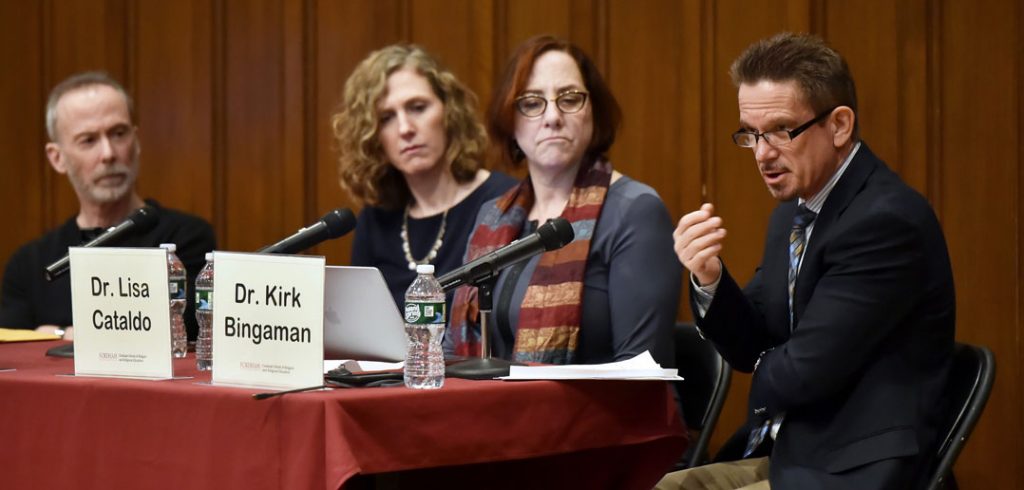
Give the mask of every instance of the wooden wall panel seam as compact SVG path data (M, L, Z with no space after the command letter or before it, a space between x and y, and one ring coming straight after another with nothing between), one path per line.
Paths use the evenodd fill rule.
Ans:
M318 68L317 46L315 41L318 37L318 31L319 25L316 20L317 0L306 0L303 7L302 18L303 26L302 49L303 63L303 105L302 109L305 129L303 137L303 160L305 196L304 203L304 217L303 222L309 222L317 216L318 189L316 184L317 164L319 155L318 142L319 144L317 115L318 101L318 82L317 78Z
M809 4L810 32L824 39L828 39L828 3L824 0L812 0Z
M508 55L508 20L509 14L507 0L494 0L494 4L493 8L495 13L492 20L493 30L493 35L492 58L494 62L492 65L492 79L497 83L501 78ZM482 111L486 112L489 101L481 100L479 102ZM509 169L499 169L506 172Z
M929 0L926 4L927 27L926 68L928 74L927 101L928 112L927 119L929 128L926 152L927 196L941 223L943 222L942 167L943 156L942 151L943 132L942 109L943 94L942 71L942 10L941 5L936 5L942 0Z
M42 92L44 101L48 98L50 89L53 83L53 44L52 40L53 12L53 0L44 0L42 7L42 25L40 31L40 42L43 60L40 64L41 70ZM42 215L44 219L44 229L48 230L56 227L57 223L55 204L55 197L53 191L56 172L50 170L48 162L44 162L41 166L42 177L40 181L44 187L40 193ZM49 142L48 133L43 140Z
M226 182L225 169L227 157L227 120L226 81L227 71L225 67L227 43L226 7L225 0L215 0L210 4L211 12L213 54L211 58L211 102L212 162L210 190L212 194L213 222L219 248L224 249L229 239L227 231L226 200Z
M700 65L702 73L700 90L702 102L702 114L701 139L703 143L701 151L700 171L701 185L701 203L713 202L716 196L714 187L715 171L714 131L715 125L714 103L716 99L715 80L715 59L714 55L717 51L715 40L715 32L716 4L714 0L704 0L701 4L701 40L702 44Z
M412 10L410 3L411 0L401 0L398 6L397 27L401 37L401 42L407 43L412 42L412 21L410 17Z
M906 135L905 127L907 123L906 119L906 114L908 110L906 97L903 88L903 81L905 80L906 58L904 52L908 43L907 39L903 30L898 30L896 34L897 53L896 54L900 60L896 65L896 79L892 85L899 88L896 89L896 139L897 143L895 159L902 166L907 164L906 156L907 152L904 144ZM894 8L898 9L907 7L905 3L899 3ZM896 18L900 18L899 12Z
M134 94L135 100L135 114L137 119L141 112L138 103L139 84L138 68L139 64L136 60L138 55L137 45L138 41L138 26L139 22L137 0L126 0L125 4L123 24L125 28L123 33L124 39L123 39L125 80L126 88L129 94Z
M599 0L595 0L593 8L595 13L596 27L593 31L595 55L598 62L599 68L605 80L611 80L613 67L611 64L610 41L611 35L610 6L607 1Z
M280 177L277 181L280 197L283 203L291 197L288 193L290 186L289 166L295 164L290 161L289 142L291 136L288 125L288 111L293 110L294 106L290 106L289 77L287 59L289 52L288 48L290 20L285 2L289 0L282 0L275 3L279 23L276 27L276 47L279 53L278 62L281 68L277 72L278 95L279 99L276 109L276 127L279 140L277 149L279 161L273 162ZM286 229L291 228L289 207L286 203L282 208L280 224L285 223ZM299 203L300 213L304 213L305 203L304 199ZM299 106L301 111L302 98L300 93ZM299 166L302 173L302 163L300 159ZM300 177L300 181L304 182L304 177Z
M1017 334L1015 338L1017 343L1016 353L1017 363L1017 371L1011 374L1012 379L1019 381L1012 384L1017 391L1015 399L1020 403L1024 402L1024 384L1020 383L1023 374L1020 360L1024 358L1024 340L1021 335L1024 328L1024 224L1021 217L1024 216L1024 35L1021 30L1024 26L1024 7L1017 1L1015 20L1016 49L1017 55L1014 64L1014 71L1017 87L1017 113L1016 118L1018 143L1016 168L1017 172L1017 204L1016 235L1018 250L1016 261L1017 272L1017 305L1016 318L1013 325ZM1010 451L1017 462L1011 466L1016 470L1015 480L1018 488L1024 486L1024 451ZM1024 410L1019 410L1018 415L1024 420Z

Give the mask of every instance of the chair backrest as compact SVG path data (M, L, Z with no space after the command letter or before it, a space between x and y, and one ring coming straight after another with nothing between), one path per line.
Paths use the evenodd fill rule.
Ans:
M694 467L708 460L707 450L710 437L716 424L728 393L731 377L731 368L716 350L712 343L702 338L694 325L687 323L680 323L675 326L674 335L677 368L683 380L676 385L685 422L689 428L701 431L699 436L688 451L685 463L687 467Z
M934 490L945 488L952 473L953 466L984 409L991 391L995 374L995 362L993 354L987 347L971 345L957 342L946 391L950 398L948 409L942 421L939 444L932 468L924 477L926 484L925 489Z

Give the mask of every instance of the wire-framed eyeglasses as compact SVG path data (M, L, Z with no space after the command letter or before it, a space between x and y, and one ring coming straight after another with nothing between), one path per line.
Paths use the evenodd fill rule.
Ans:
M732 138L735 144L740 147L747 148L752 148L756 147L758 140L764 138L769 145L776 146L784 146L815 124L821 121L830 115L839 106L836 106L822 112L817 115L811 120L791 130L780 130L768 131L760 133L753 131L740 130L733 133Z

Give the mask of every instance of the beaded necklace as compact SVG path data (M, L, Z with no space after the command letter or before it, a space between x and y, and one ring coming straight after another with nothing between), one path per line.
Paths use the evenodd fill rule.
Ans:
M416 270L416 265L428 264L436 258L437 254L443 243L443 239L446 227L447 209L443 213L440 227L436 238L431 248L428 253L423 259L417 260L412 256L408 231L409 206L405 207L400 235L402 239L402 247L405 259L407 260L409 270Z

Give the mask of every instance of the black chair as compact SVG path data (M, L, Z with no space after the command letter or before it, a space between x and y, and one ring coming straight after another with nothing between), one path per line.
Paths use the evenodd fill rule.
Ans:
M676 366L683 381L675 383L684 420L689 428L700 431L699 437L690 446L675 469L681 469L698 466L708 461L708 446L711 435L716 424L728 393L731 379L731 368L718 353L712 343L702 338L693 324L680 323L675 326L673 334L676 352Z
M993 354L987 347L970 345L958 342L955 347L954 358L946 391L949 397L948 410L942 421L942 435L931 468L922 478L923 488L930 490L957 488L952 469L955 462L984 409L992 389L995 373L995 362Z

